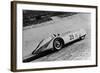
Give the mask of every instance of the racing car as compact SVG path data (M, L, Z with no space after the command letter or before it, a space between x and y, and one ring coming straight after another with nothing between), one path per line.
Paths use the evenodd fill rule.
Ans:
M66 44L74 41L79 39L82 40L84 39L87 33L86 32L84 29L81 29L77 31L72 31L74 32L70 31L59 34L54 34L46 38L41 40L37 46L35 50L32 51L32 54L39 54L39 53L44 51L50 49L53 51L57 51L61 50L64 46Z

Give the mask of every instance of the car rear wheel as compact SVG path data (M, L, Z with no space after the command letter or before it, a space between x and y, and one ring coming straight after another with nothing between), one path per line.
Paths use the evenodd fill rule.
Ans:
M57 50L55 51L62 49L62 48L64 44L62 39L58 38L56 38L55 40L54 38L53 46L53 50Z
M80 37L81 40L85 39L85 35L83 36Z

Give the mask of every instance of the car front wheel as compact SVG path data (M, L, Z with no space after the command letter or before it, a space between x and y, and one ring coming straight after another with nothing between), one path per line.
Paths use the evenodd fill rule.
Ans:
M64 44L62 39L58 38L56 38L55 40L54 38L53 47L54 50L58 50L62 49L62 48Z

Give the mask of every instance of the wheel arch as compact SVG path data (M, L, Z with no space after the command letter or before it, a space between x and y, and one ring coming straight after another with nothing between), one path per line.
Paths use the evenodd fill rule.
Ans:
M63 43L63 46L65 44L64 39L61 37L56 37L53 41L56 39L60 39Z

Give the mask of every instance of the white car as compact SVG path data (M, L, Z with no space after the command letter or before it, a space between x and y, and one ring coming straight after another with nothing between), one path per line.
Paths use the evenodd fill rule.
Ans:
M56 51L61 49L65 46L64 45L79 39L83 40L84 39L86 35L86 31L84 29L80 29L80 30L72 32L70 31L60 34L54 34L50 36L49 37L42 40L40 42L36 48L37 49L33 50L32 54L39 54L39 53L44 51L50 49L54 51L56 50Z

